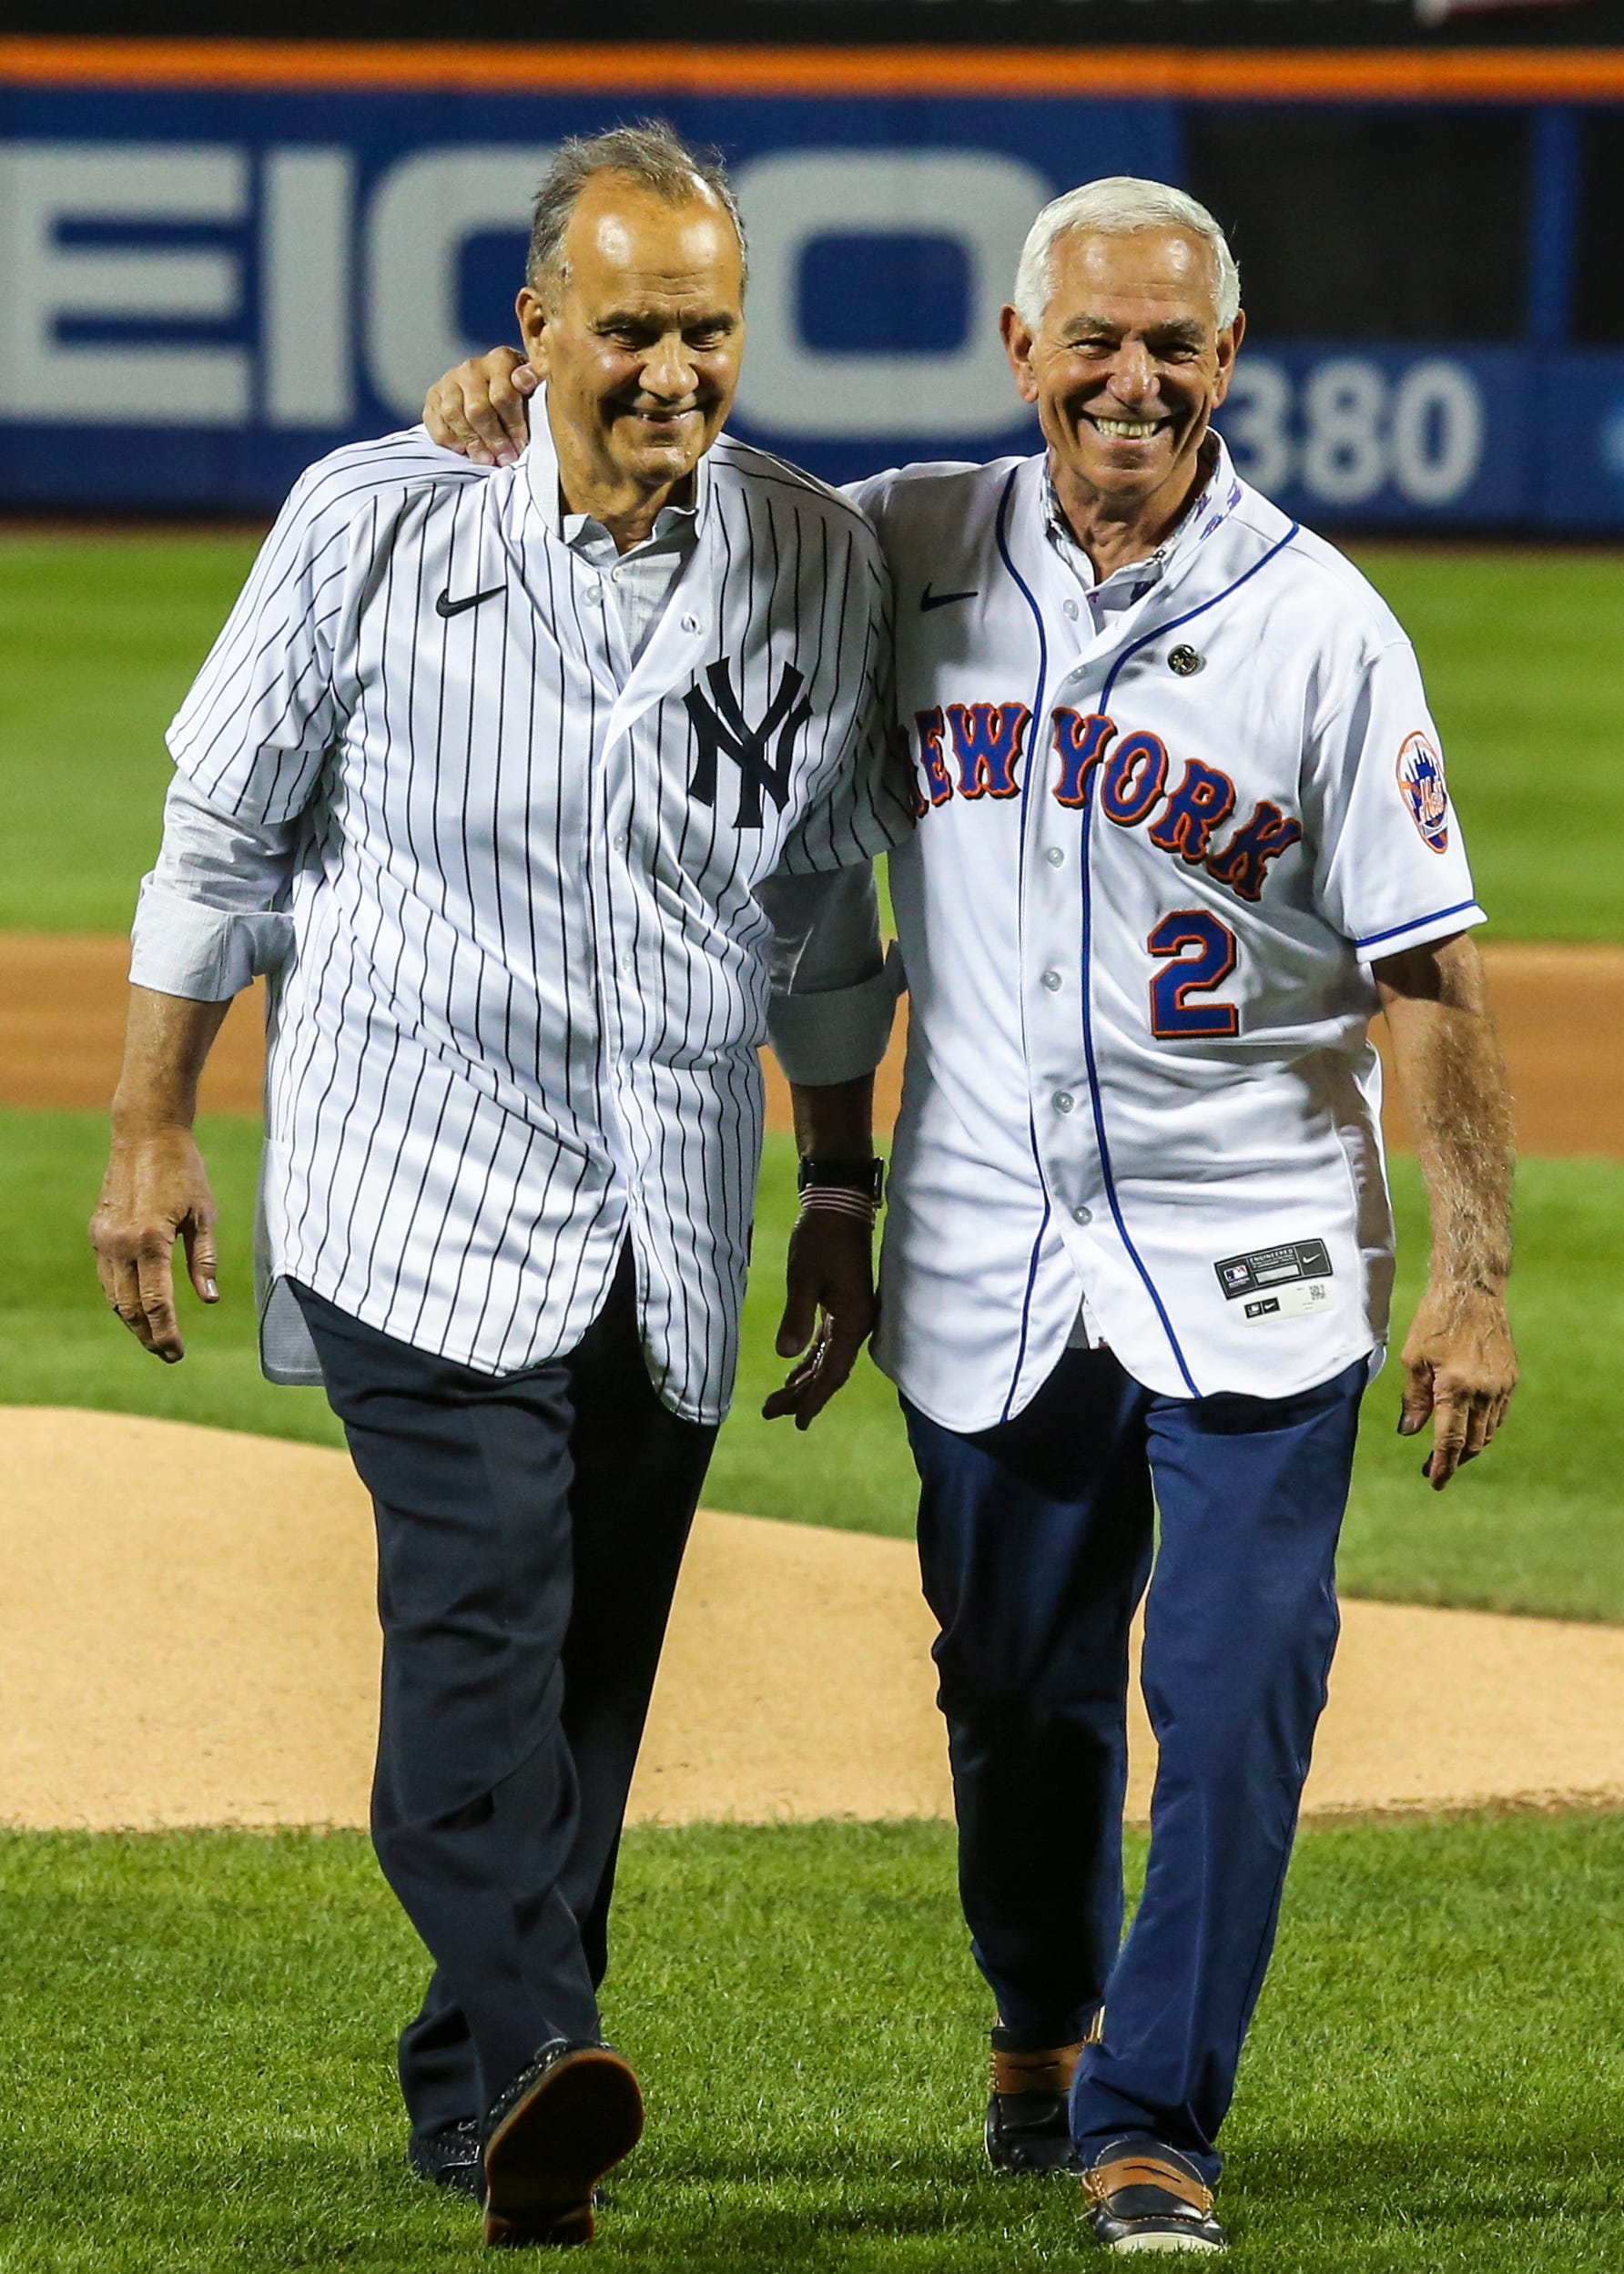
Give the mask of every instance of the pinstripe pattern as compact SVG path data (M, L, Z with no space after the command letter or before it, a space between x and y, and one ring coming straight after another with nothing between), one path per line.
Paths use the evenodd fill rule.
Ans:
M265 1196L272 1265L382 1332L493 1374L539 1363L573 1345L602 1305L623 1237L633 1239L649 1369L665 1403L689 1418L719 1419L730 1394L762 1127L756 1048L764 1034L769 926L753 893L766 878L848 867L902 838L909 822L881 759L888 633L885 575L869 526L843 499L766 455L721 440L697 472L697 546L636 661L597 566L570 550L534 503L557 478L542 420L519 468L485 472L435 451L418 431L335 453L297 488L169 736L175 762L210 804L252 824L300 823L290 905L296 947L273 991ZM746 722L764 719L787 665L804 677L811 711L794 740L783 805L762 796L760 827L738 827L742 766L724 755L711 805L690 795L699 742L684 695L722 660ZM444 618L435 601L492 595Z

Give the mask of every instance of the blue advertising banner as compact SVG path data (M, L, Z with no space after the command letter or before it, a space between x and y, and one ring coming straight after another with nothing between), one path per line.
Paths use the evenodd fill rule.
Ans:
M1181 178L1181 112L1174 101L828 96L684 96L650 105L598 95L12 86L0 93L0 505L261 513L273 510L302 466L341 442L415 420L427 382L469 350L512 337L531 192L558 139L655 107L732 160L751 236L750 341L734 429L837 481L913 458L989 457L1032 446L1033 429L1013 392L996 328L1024 233L1039 205L1077 179L1113 172ZM1244 470L1284 505L1321 526L1624 528L1624 352L1576 356L1561 462L1530 424L1551 376L1531 350L1254 341L1245 350L1225 425Z

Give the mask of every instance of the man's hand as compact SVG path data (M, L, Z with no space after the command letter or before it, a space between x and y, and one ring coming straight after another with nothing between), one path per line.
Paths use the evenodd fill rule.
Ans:
M176 1238L184 1241L190 1281L202 1302L218 1302L217 1208L203 1162L188 1128L163 1125L135 1135L117 1135L97 1207L88 1228L101 1284L109 1304L146 1349L173 1365L185 1355L176 1314L172 1256Z
M1462 1289L1434 1280L1427 1287L1403 1349L1404 1392L1398 1430L1404 1436L1418 1435L1431 1417L1434 1443L1422 1472L1435 1490L1442 1490L1460 1465L1484 1450L1505 1417L1518 1376L1503 1294L1482 1288Z
M514 463L528 442L527 403L541 381L516 350L500 346L482 357L467 360L442 377L429 391L423 416L433 442L482 465Z
M782 1387L767 1397L761 1411L767 1420L793 1414L797 1429L806 1430L846 1380L875 1323L871 1228L864 1223L836 1211L813 1207L800 1214L790 1237L787 1275L787 1303L775 1346L782 1358L802 1354Z

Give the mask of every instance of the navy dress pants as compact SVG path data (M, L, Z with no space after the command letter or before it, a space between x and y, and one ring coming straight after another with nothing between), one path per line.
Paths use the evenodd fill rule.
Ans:
M371 1832L382 1871L435 1962L424 2007L400 2041L400 2080L415 2132L424 2136L482 2113L547 2038L599 2035L596 1993L606 1965L606 1923L624 1807L681 1559L716 1430L673 1416L654 1393L641 1350L629 1252L601 1315L569 1355L505 1377L484 1376L389 1338L296 1286L355 1465L375 1502L383 1667Z
M1188 2154L1212 2181L1243 2042L1271 1951L1296 1815L1338 1629L1333 1561L1350 1477L1364 1361L1318 1388L1279 1401L1230 1395L1180 1401L1146 1391L1105 1350L1069 1351L1031 1404L1010 1423L960 1436L903 1404L922 1487L919 1539L924 1591L942 1630L935 1648L959 1820L960 1893L977 1961L995 1995L1000 2021L1030 2050L1077 2042L1103 2013L1101 2039L1084 2052L1072 2096L1072 2135L1091 2159L1111 2139L1145 2133ZM1122 1859L1130 1624L1149 1578L1142 1684L1160 1750L1145 1893L1125 1943Z

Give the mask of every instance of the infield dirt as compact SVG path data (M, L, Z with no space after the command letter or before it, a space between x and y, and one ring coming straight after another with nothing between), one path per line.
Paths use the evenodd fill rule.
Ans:
M324 1449L108 1414L0 1408L0 1458L10 1484L0 1508L0 1646L8 1733L0 1761L0 1820L36 1827L365 1822L378 1676L370 1508L344 1456ZM634 1821L945 1816L950 1800L929 1649L932 1629L907 1542L702 1512L683 1578L632 1802ZM1309 1814L1529 1802L1624 1800L1624 1629L1351 1602L1306 1799ZM1135 1695L1129 1811L1145 1816L1154 1748Z
M1517 1099L1520 1144L1530 1154L1624 1156L1624 948L1486 946L1494 1012L1504 1041ZM117 1077L128 943L117 938L0 934L0 1105L105 1108ZM209 1061L201 1092L204 1110L249 1113L259 1111L263 1061L261 1009L257 990L232 1008ZM878 1086L877 1120L883 1132L894 1114L900 1081L901 1023ZM787 1093L769 1057L766 1065L770 1126L789 1128ZM1402 1113L1389 1101L1389 1137L1401 1149L1406 1142Z

